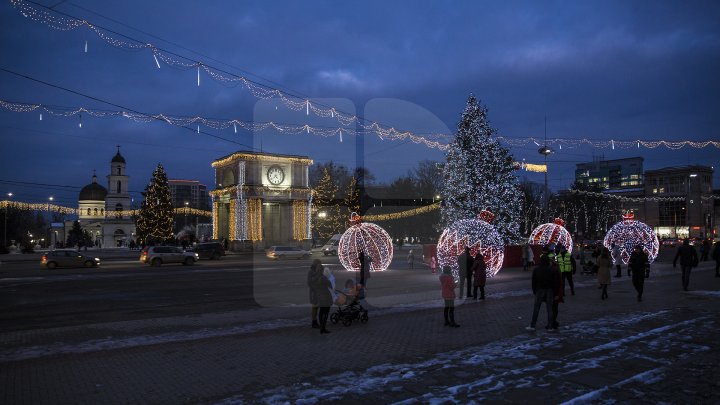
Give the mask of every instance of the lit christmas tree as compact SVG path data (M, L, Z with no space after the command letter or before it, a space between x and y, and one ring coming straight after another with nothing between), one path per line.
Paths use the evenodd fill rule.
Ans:
M455 139L451 144L446 156L447 161L443 169L444 182L442 188L443 204L441 208L443 228L462 219L475 218L482 210L486 209L496 214L494 225L506 243L519 240L519 223L522 211L522 193L518 187L512 155L493 138L495 131L489 124L487 116L487 108L481 107L475 96L468 97L467 105L460 121Z
M336 199L338 188L326 168L317 186L313 191L312 209L314 216L314 220L312 224L313 230L320 238L325 239L329 238L335 234L343 232L343 228L341 220L340 206Z
M344 204L346 208L348 218L353 212L360 212L360 192L358 184L356 179L353 175L348 183L344 200Z
M158 164L157 168L153 172L152 178L143 194L145 198L142 203L136 223L138 239L146 244L150 242L164 242L172 240L174 237L172 230L173 220L173 211L171 195L168 183L167 175L162 165Z

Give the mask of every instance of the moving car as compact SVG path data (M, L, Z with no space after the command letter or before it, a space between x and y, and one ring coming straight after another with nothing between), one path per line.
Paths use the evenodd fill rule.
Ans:
M140 261L155 266L159 266L163 264L178 263L185 265L192 265L198 260L198 254L194 252L185 252L181 247L167 246L153 246L144 248L140 257Z
M661 246L669 247L673 247L678 246L680 242L678 238L666 238L661 241Z
M288 246L272 246L266 251L266 256L271 259L297 258L298 259L306 258L310 257L311 253L298 247Z
M192 250L198 255L198 259L204 259L217 260L224 256L225 256L225 250L221 242L205 242L203 243L198 243Z
M84 267L88 268L93 267L98 267L100 264L100 259L96 257L92 257L83 255L80 252L72 250L54 250L42 255L41 262L42 265L49 269L53 269L57 267Z

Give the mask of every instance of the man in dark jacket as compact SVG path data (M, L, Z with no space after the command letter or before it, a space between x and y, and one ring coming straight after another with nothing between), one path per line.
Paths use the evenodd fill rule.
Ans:
M673 267L675 268L679 258L682 271L682 281L683 289L687 292L689 283L691 268L698 266L698 257L694 247L690 245L690 239L685 239L682 246L679 247L676 255L673 261Z
M547 322L546 329L552 329L553 316L552 315L552 306L554 295L554 290L555 280L550 265L549 259L547 255L542 255L538 266L533 269L532 278L532 289L535 297L532 320L530 326L525 328L534 332L541 305L545 302L547 313Z
M632 275L632 282L637 292L637 300L638 302L642 301L642 297L644 288L644 283L646 270L649 266L648 258L644 251L642 245L636 245L632 253L631 253L628 265Z
M464 251L458 258L459 273L458 275L460 280L459 287L459 291L458 298L463 298L463 290L465 287L465 281L467 282L467 286L466 297L470 298L472 294L471 290L472 284L472 267L474 261L470 251L470 247L465 247Z

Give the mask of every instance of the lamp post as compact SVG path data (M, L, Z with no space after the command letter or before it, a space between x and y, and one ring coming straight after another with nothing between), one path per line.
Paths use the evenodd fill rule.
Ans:
M547 156L554 152L546 144L538 149L538 153L544 156L545 171L544 174L544 184L543 207L543 211L547 219L549 219L547 215L548 195L548 175L547 160Z
M3 238L4 247L7 247L7 222L8 210L11 198L13 195L12 191L7 194L8 200L5 207L4 231L4 240Z
M50 195L49 200L47 207L48 215L48 220L50 224L50 228L49 226L50 232L51 234L49 239L52 243L52 217L50 213L50 205L54 199L54 197ZM54 248L54 243L53 246Z
M186 229L187 225L187 217L189 202L185 201L184 204L185 209L184 212L184 226Z

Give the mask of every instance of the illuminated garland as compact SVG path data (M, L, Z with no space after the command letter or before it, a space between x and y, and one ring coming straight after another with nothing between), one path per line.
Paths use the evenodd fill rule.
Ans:
M292 200L293 224L293 238L296 240L301 240L308 239L307 220L307 214L308 206L306 201L302 200Z
M573 248L573 241L571 236L564 226L565 222L560 218L556 218L552 223L541 224L532 231L528 241L528 243L534 245L547 246L552 244L556 245L562 245L567 248L568 253L572 254Z
M231 199L229 202L228 225L228 240L238 240L237 214L237 200Z
M281 193L287 195L293 194L296 195L308 196L312 191L308 188L295 188L291 187L280 189L274 189L267 186L254 186L246 185L242 186L235 185L213 190L208 193L214 197L233 195L237 195L238 189L242 189L244 193L252 192L273 193L273 195L277 195L277 193Z
M630 213L623 216L623 220L612 227L608 232L603 241L603 245L610 250L613 259L616 264L620 259L623 264L627 264L633 250L636 245L642 245L650 263L654 261L658 254L659 248L659 240L651 227L639 221L634 220L634 214ZM620 257L615 257L612 247L613 244L620 248Z
M446 151L447 146L437 142L433 139L448 139L450 135L437 133L420 136L408 131L400 131L382 126L375 122L361 119L356 115L343 112L287 93L279 89L264 85L201 62L165 50L153 44L133 39L124 35L113 33L109 30L93 24L84 19L76 18L44 6L39 5L43 10L23 0L10 0L11 4L25 17L57 30L68 31L84 27L94 32L100 39L117 48L134 51L149 50L152 54L155 65L160 69L160 61L170 66L186 70L197 69L197 85L200 86L200 68L214 80L224 84L239 85L247 90L255 97L261 99L278 98L287 108L297 111L305 110L307 116L311 112L319 117L334 119L346 128L344 130L350 132L350 125L355 124L364 130L376 134L381 138L396 139L401 140L408 139L415 143ZM531 142L540 147L540 142L546 145L555 145L561 150L563 146L573 148L584 144L597 148L625 148L636 147L656 148L660 146L677 149L687 146L702 148L709 146L720 148L720 141L663 141L648 141L594 140L585 138L576 140L559 138L542 140L533 137L520 139L501 137L497 137L498 141L504 142L512 146L523 146ZM342 142L342 128L339 133Z
M570 193L575 194L588 195L588 196L605 198L610 199L614 199L618 201L629 202L643 202L650 201L654 202L661 201L684 201L686 197L629 197L611 194L596 192L577 190L570 190Z
M247 238L252 241L258 241L262 240L262 203L260 199L248 199L248 223Z
M213 225L212 236L213 240L218 240L219 238L219 219L220 201L216 201L213 197L213 199L212 221Z
M369 270L373 272L386 270L389 266L392 260L393 254L393 249L392 240L387 232L379 226L371 223L363 222L356 213L352 213L350 222L351 226L341 236L338 247L338 256L343 267L349 271L360 271L359 253L364 252L366 259L370 261L370 265Z
M79 210L75 208L66 207L58 205L45 203L28 203L16 201L4 200L0 202L0 209L10 208L19 210L32 211L47 211L59 213L67 215L79 215ZM194 215L206 217L212 217L212 212L189 207L179 207L174 209L174 214L179 215ZM139 210L128 210L123 212L123 216L134 216L139 214ZM99 217L110 218L115 218L116 211L105 212L105 215L98 215Z
M413 216L422 214L436 210L440 207L440 202L425 206L404 211L395 213L387 214L366 215L362 217L363 220L372 221L385 221L394 220L411 217Z
M486 265L486 273L488 277L494 277L501 268L504 258L504 246L503 239L494 226L482 219L481 215L489 219L495 216L487 216L481 213L477 218L456 221L443 231L437 245L437 258L441 267L450 266L455 279L459 281L459 275L458 257L464 253L466 247L468 247L473 258L479 251L482 255Z

